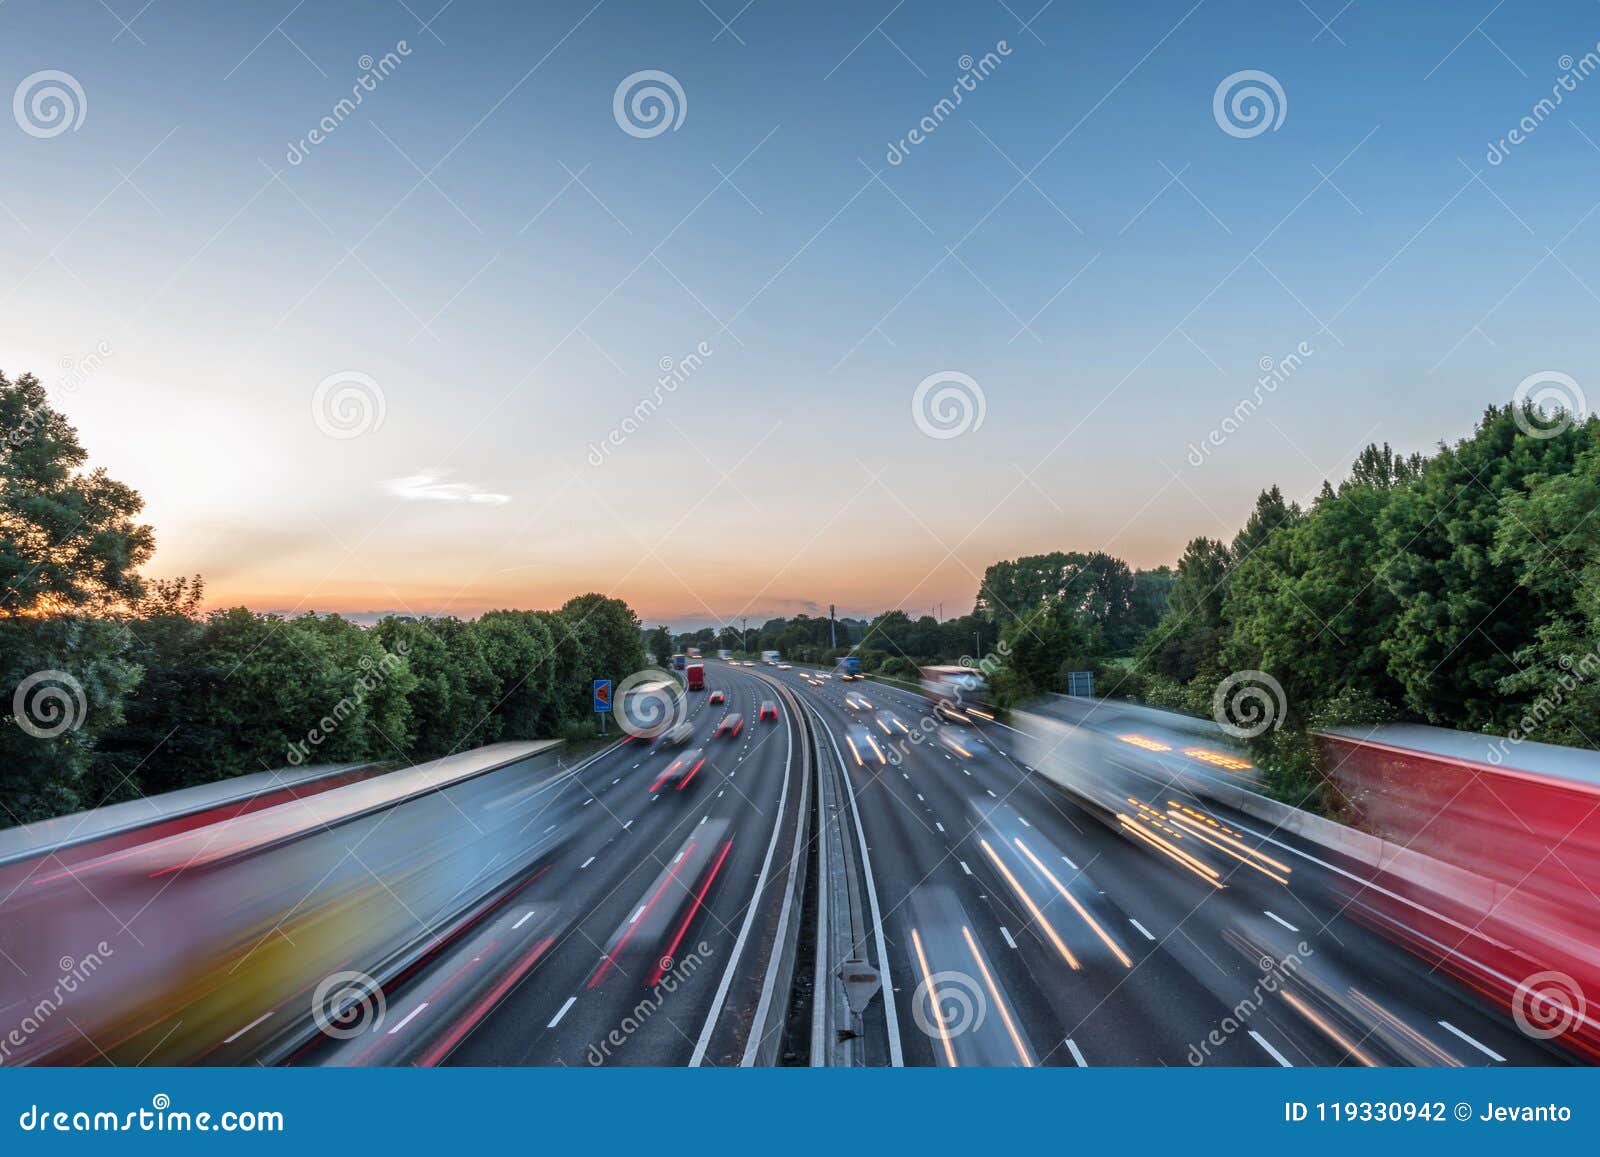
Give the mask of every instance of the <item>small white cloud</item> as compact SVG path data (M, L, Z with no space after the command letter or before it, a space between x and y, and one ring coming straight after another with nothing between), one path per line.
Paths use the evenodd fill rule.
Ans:
M482 491L471 483L446 481L452 471L429 469L414 475L390 480L384 483L385 489L396 497L411 501L459 502L485 504L503 504L510 501L509 495Z

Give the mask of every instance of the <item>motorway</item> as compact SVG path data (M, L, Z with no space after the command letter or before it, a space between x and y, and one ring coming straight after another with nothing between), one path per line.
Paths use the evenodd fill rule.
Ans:
M882 919L858 952L890 975L887 992L867 1013L868 1063L922 1065L1456 1065L1564 1063L1562 1055L1529 1037L1354 919L1327 855L1280 833L1264 840L1259 825L1173 790L1155 752L1109 736L1087 736L1073 756L1119 772L1130 793L1120 819L1075 801L1022 763L1023 736L1001 723L939 724L920 743L908 740L931 707L926 697L887 684L824 678L798 668L781 672L823 729L824 773L843 765L864 841L866 905Z
M409 769L331 768L286 797L273 778L258 796L234 795L39 855L22 829L0 890L0 1021L26 1027L5 1063L381 1065L738 1065L792 1062L933 1066L1560 1064L1568 1059L1379 934L1349 886L1357 868L1323 850L1181 790L1172 770L1186 759L1227 775L1231 756L1150 732L1078 727L1060 756L1090 785L1070 792L1028 766L1038 748L1012 726L991 720L936 721L927 697L896 685L707 661L708 693L686 696L687 742L617 742L571 765L549 744L498 744ZM852 1034L836 1016L844 960L864 960L886 979ZM745 720L737 735L714 734L730 714ZM778 702L777 720L757 719L764 700ZM62 1001L57 970L79 980Z

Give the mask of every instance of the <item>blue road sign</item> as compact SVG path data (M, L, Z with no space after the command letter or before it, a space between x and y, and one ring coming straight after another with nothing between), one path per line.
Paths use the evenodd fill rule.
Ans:
M592 684L593 696L593 710L597 713L603 713L611 710L612 702L612 679L595 679Z

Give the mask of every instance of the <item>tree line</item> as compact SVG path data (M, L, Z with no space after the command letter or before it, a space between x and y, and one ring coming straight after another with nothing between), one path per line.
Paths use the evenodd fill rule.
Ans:
M622 600L586 593L551 611L496 610L476 618L387 616L368 626L337 615L284 616L237 607L201 614L202 579L149 580L139 574L154 550L154 533L137 519L144 505L136 490L84 466L87 456L75 432L31 374L12 380L0 375L0 684L10 701L0 712L0 827L247 773L299 764L374 761L404 764L499 740L593 735L589 679L622 677L644 666L638 619Z

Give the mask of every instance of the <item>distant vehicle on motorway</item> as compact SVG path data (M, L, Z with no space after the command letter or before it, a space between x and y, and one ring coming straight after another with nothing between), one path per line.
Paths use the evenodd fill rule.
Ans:
M670 747L682 746L692 739L694 732L694 726L688 722L682 722L662 733L657 739L657 743L663 746Z
M761 702L758 713L758 721L777 720L778 716L778 709L776 703L771 700L765 700Z
M872 709L873 705L866 697L854 692L846 693L844 701L845 705L853 710L863 711Z
M842 680L859 680L863 678L860 659L854 656L844 656L839 659L836 666L836 670Z
M687 664L687 655L680 652L673 655L671 659L672 669L681 671L685 669Z
M719 649L717 653L718 659L722 661L732 661L733 656L731 650L725 649Z
M707 700L709 704L719 705L725 702L725 692L719 689L710 692Z
M704 675L704 667L702 662L697 659L688 663L685 670L687 690L693 692L705 690Z
M791 669L792 665L784 662L781 662L777 664L779 670L787 670Z
M760 653L762 662L768 665L776 665L780 658L780 653L776 650L764 650Z
M688 659L693 660L702 658L701 648L691 646L686 648L686 655Z
M741 731L744 723L742 714L735 713L724 716L718 723L714 733L714 737L719 737L737 738Z

